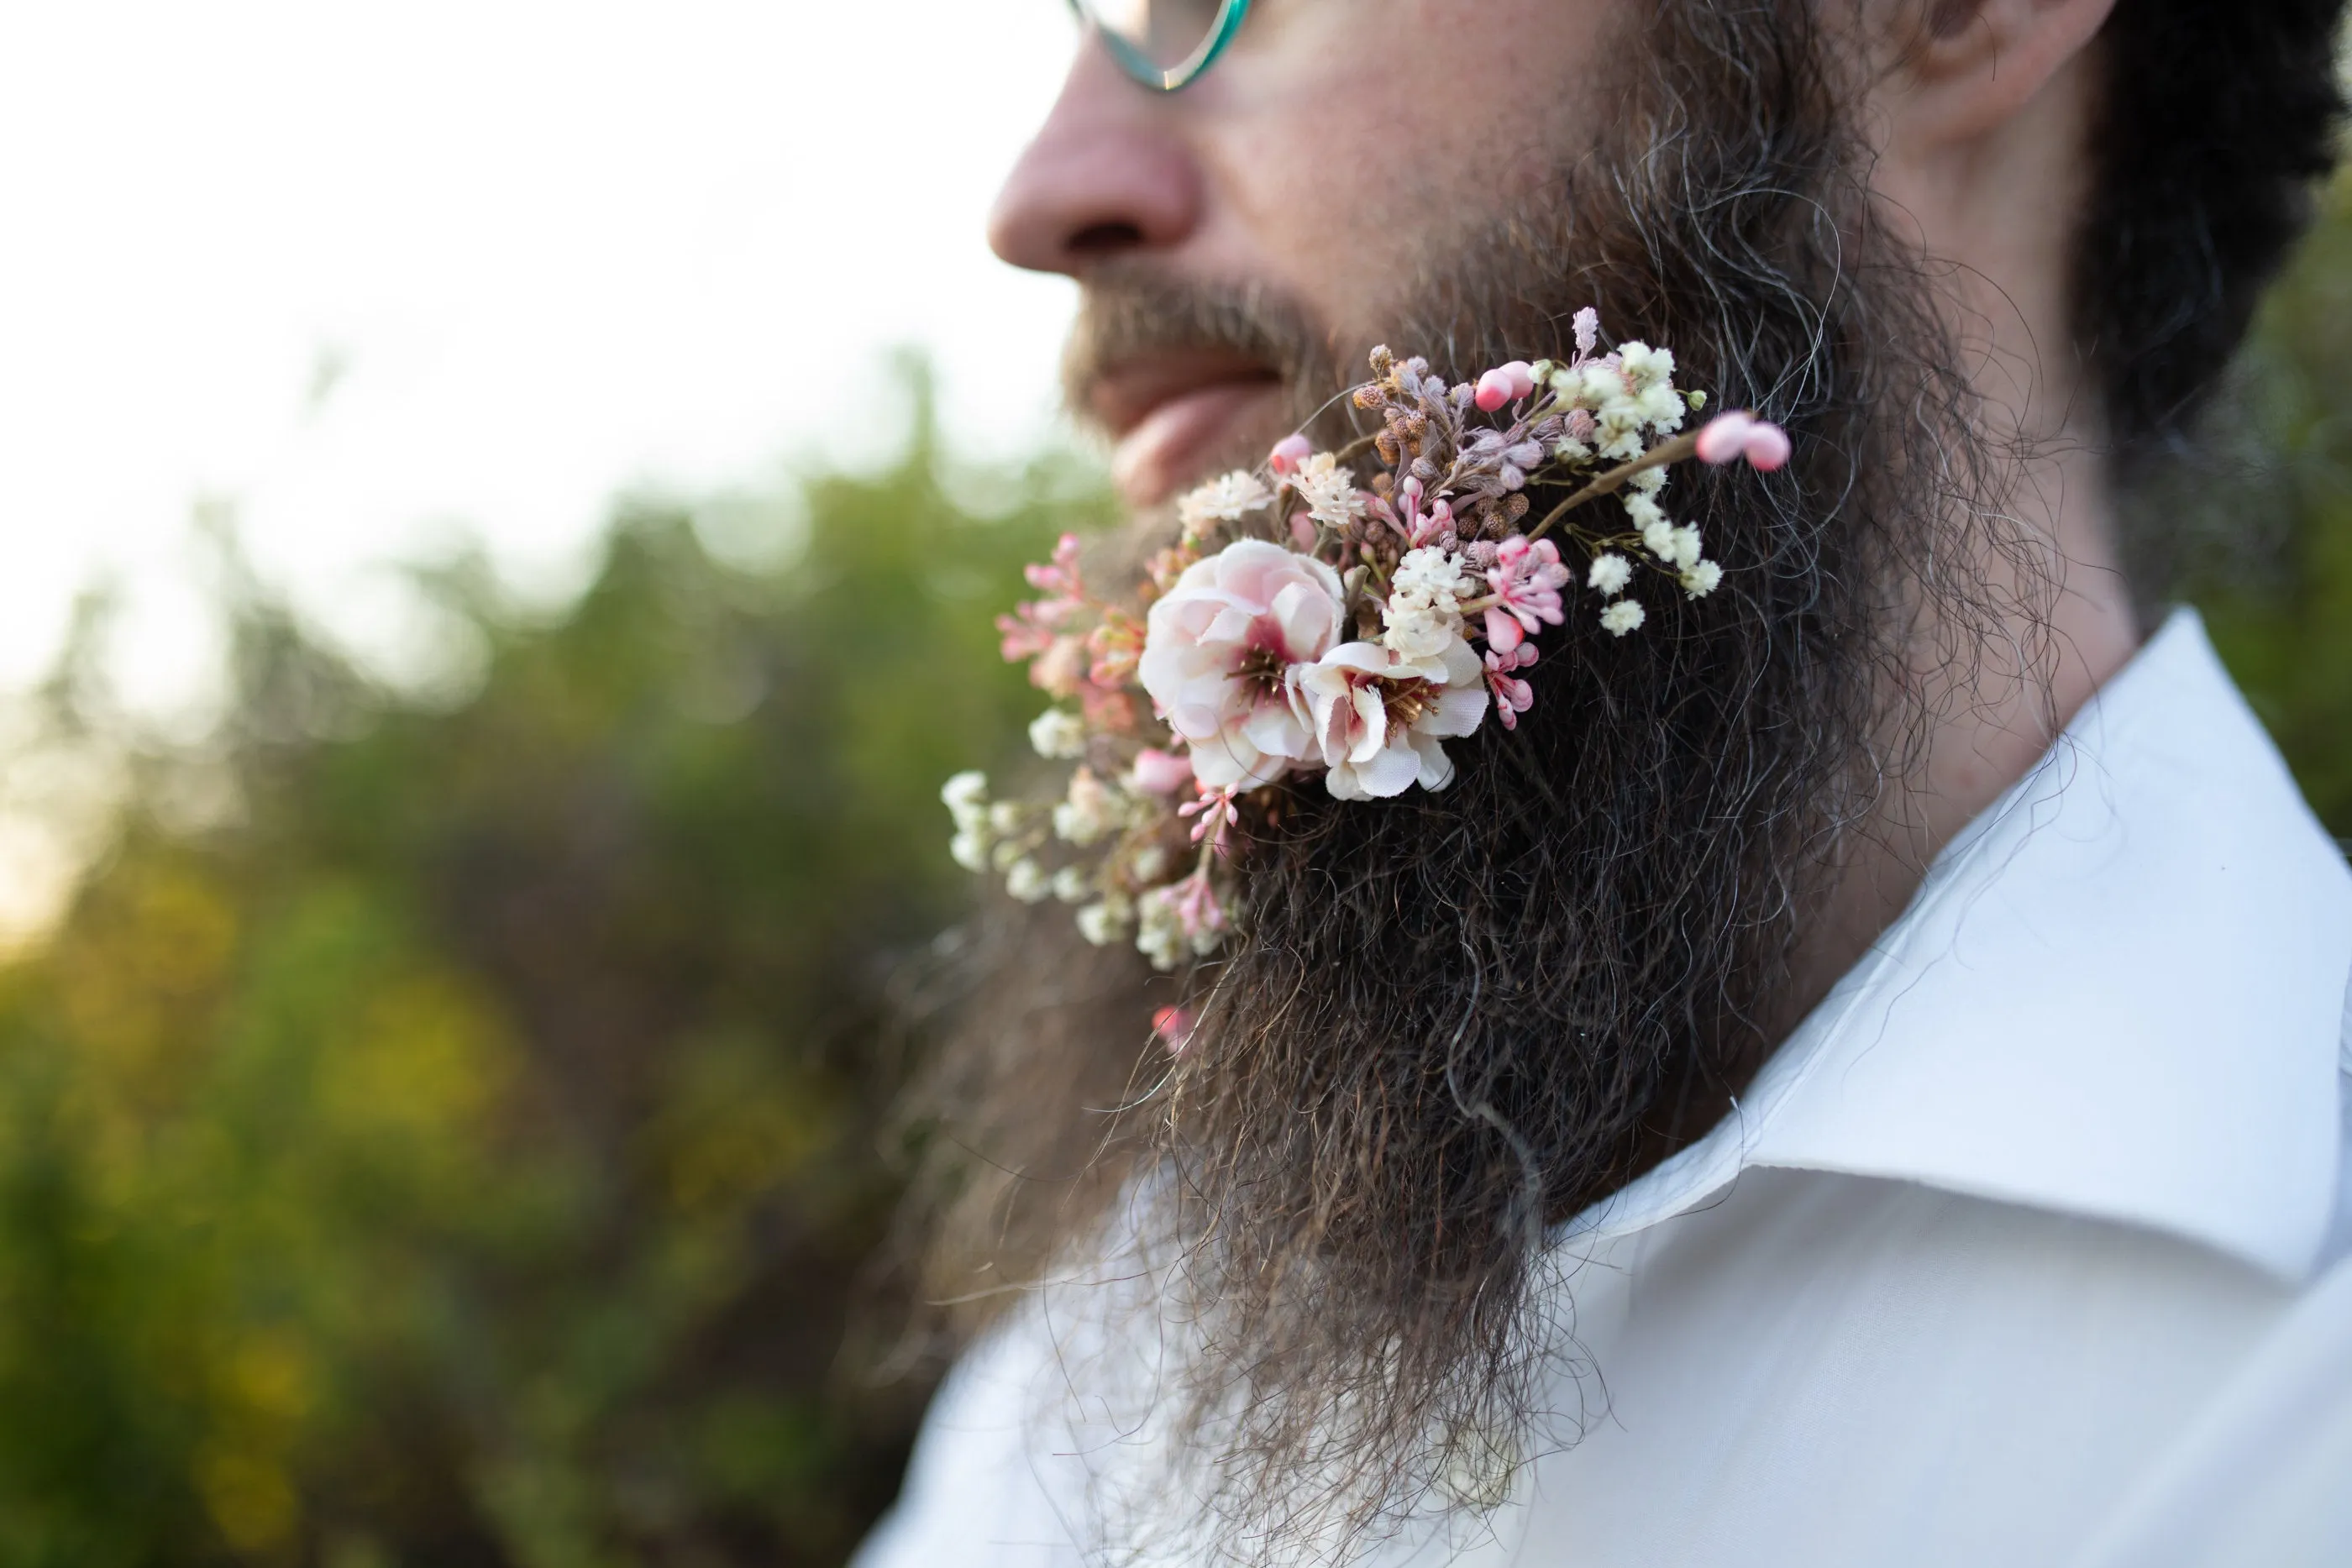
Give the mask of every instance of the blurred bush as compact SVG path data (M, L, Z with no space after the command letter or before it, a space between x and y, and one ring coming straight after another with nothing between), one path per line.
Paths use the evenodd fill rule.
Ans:
M2252 344L2238 368L2236 400L2223 427L2236 435L2234 461L2218 472L2207 468L2177 508L2192 520L2199 541L2190 573L2217 643L2283 748L2316 810L2339 840L2352 840L2352 173L2345 173L2327 191L2319 224L2263 308Z
M479 688L455 704L406 701L368 684L249 580L229 592L236 699L223 733L195 749L127 744L132 781L114 845L46 945L0 973L0 1563L79 1568L227 1562L381 1565L799 1564L839 1562L890 1496L927 1385L876 1382L858 1320L896 1191L887 1115L897 1071L882 1002L894 956L950 922L967 882L946 860L939 781L1016 740L1037 699L997 657L990 621L1055 534L1103 510L1088 472L1057 461L945 485L927 415L902 462L875 477L822 476L793 495L733 497L729 528L800 530L803 546L756 570L715 561L687 507L636 504L618 517L593 586L557 621L534 624L463 566L428 583L485 651ZM47 695L59 732L98 744L115 719L87 657L72 657Z

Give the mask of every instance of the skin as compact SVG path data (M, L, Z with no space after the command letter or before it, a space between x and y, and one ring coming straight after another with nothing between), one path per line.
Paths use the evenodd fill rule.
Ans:
M1911 674L1939 717L1915 769L1894 786L1801 940L1783 1023L1792 1024L1899 913L1935 852L2042 756L2054 734L2131 655L2140 641L2117 560L2100 408L2078 361L2066 301L2073 224L2086 186L2085 130L2098 88L2097 33L2114 0L1861 0L1833 28L1853 67L1862 125L1876 154L1870 183L1895 229L1931 261L1995 440L2015 455L2015 516L2040 549L2057 595L1957 662L1923 645ZM1548 166L1543 151L1608 112L1605 41L1623 0L1260 0L1226 57L1202 81L1173 96L1139 89L1092 41L1082 44L1058 99L1003 187L991 222L992 245L1011 264L1087 280L1106 263L1155 267L1178 279L1265 285L1301 301L1340 345L1378 341L1424 238L1509 209ZM1197 356L1113 365L1082 393L1083 410L1114 440L1113 472L1130 503L1146 507L1219 466L1256 457L1279 433L1286 402L1265 366Z

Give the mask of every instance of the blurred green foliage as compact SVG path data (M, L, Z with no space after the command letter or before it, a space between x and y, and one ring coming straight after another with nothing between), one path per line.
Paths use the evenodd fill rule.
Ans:
M2237 418L2245 454L2237 472L2210 474L2180 508L2207 517L2191 577L2217 644L2288 758L2315 808L2338 839L2352 840L2352 174L2339 174L2326 195L2320 221L2265 305L2240 369Z
M946 860L937 784L954 768L1006 756L1036 700L996 657L989 621L1056 532L1108 515L1091 472L1061 459L949 479L925 411L902 461L873 476L824 476L772 495L622 509L593 585L553 620L522 614L463 562L425 580L483 654L479 683L457 697L404 697L364 680L257 584L230 577L236 696L220 734L193 747L126 739L89 658L71 653L44 697L57 736L124 749L131 779L111 845L52 935L0 971L0 1568L98 1568L235 1563L349 1568L836 1563L889 1498L927 1386L866 1375L894 1324L882 1244L898 1189L889 1106L900 1069L886 998L898 958L955 916L965 883ZM2226 420L2239 468L2177 476L2157 498L2195 526L2185 559L2217 638L2335 831L2352 835L2352 182L2337 183L2323 225L2267 306ZM798 536L768 567L723 565L697 529L718 517L728 535Z
M367 684L252 583L231 594L236 696L224 734L196 750L143 755L116 841L51 939L0 974L0 1563L80 1568L227 1562L378 1565L794 1564L840 1562L890 1495L928 1386L866 1375L889 1322L859 1322L896 1192L887 1112L897 1072L882 1004L893 956L950 922L968 882L946 859L939 781L1016 740L1037 699L996 656L991 620L1055 534L1104 510L1089 472L1059 461L944 486L926 418L904 460L875 477L821 476L792 495L734 498L731 527L804 531L779 565L746 570L715 561L685 507L626 507L592 587L557 621L532 622L463 567L431 584L487 650L479 688L456 704L404 701ZM88 668L68 667L48 695L60 724L89 737L109 709ZM231 803L194 827L172 802L194 791ZM973 516L972 493L1006 497L1003 516Z

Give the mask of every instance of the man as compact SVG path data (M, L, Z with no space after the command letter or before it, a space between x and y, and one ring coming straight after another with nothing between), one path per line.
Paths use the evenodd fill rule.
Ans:
M1640 639L1575 622L1547 637L1536 707L1511 736L1481 731L1444 793L1344 803L1301 785L1241 848L1242 931L1221 958L1170 989L1047 924L1003 922L942 1084L965 1160L937 1266L939 1291L994 1314L940 1395L899 1507L864 1564L1448 1560L1540 1564L2352 1562L2352 1231L2345 1129L2352 882L2188 613L2147 626L2117 498L2180 443L2328 162L2336 0L1262 0L1257 5L1103 5L1059 102L1003 193L992 237L1006 259L1080 280L1072 399L1115 438L1114 476L1140 512L1301 424L1345 440L1340 392L1377 341L1460 375L1561 351L1576 309L1678 354L1683 382L1784 423L1796 446L1786 471L1678 476L1674 494L1725 564L1717 594L1661 602ZM1146 1045L1152 1009L1182 999L1199 1017L1174 1056Z

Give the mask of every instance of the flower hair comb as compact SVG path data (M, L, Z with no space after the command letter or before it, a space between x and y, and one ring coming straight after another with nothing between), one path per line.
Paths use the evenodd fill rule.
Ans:
M1074 535L1026 576L1041 596L998 621L1005 659L1029 662L1032 682L1058 700L1029 727L1040 755L1077 764L1059 801L993 800L982 773L958 773L942 790L957 827L950 852L967 869L999 871L1014 898L1073 903L1079 931L1097 946L1130 938L1163 971L1215 951L1231 927L1234 894L1227 853L1241 800L1289 776L1320 773L1331 796L1348 800L1444 788L1455 771L1443 742L1472 734L1493 714L1507 730L1532 706L1533 638L1565 621L1572 584L1599 598L1599 626L1623 637L1645 622L1637 582L1663 577L1692 600L1712 593L1723 578L1696 527L1672 520L1659 500L1671 465L1689 458L1778 469L1790 454L1780 428L1737 411L1685 432L1706 395L1675 388L1672 353L1633 340L1600 355L1595 311L1574 317L1576 357L1565 363L1512 361L1450 388L1421 360L1372 351L1372 379L1349 394L1381 428L1332 454L1295 434L1276 446L1260 471L1226 474L1181 498L1180 542L1153 558L1137 610L1096 594L1084 578ZM1528 485L1570 490L1530 527ZM1613 496L1616 522L1593 527L1575 514ZM1351 464L1374 463L1361 485Z

